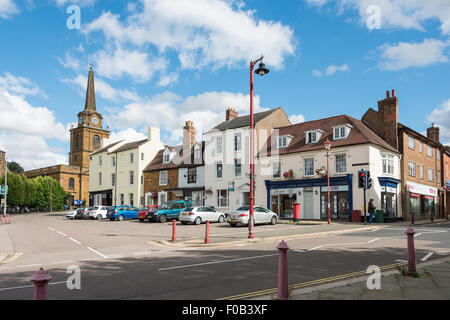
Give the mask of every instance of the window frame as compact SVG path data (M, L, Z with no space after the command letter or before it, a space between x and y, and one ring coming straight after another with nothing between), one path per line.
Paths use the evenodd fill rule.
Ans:
M348 168L347 167L347 155L346 153L343 153L339 154L335 154L334 158L335 162L335 173L338 174L342 174L346 173ZM345 170L338 170L338 166L340 163L338 161L338 157L343 157L344 160Z
M408 172L409 176L414 177L416 177L416 163L412 162L413 161L408 161Z
M408 148L413 149L411 150L415 150L415 141L414 137L413 137L409 135L408 136Z
M159 174L159 185L162 186L167 186L169 181L168 178L168 171L160 171ZM165 174L166 175L165 180L165 183L161 183L164 182L164 180L162 180L162 174Z
M193 168L187 168L187 183L189 184L193 184L197 183L197 168L195 167L191 167ZM192 169L194 173L191 173L191 171Z
M234 176L237 177L241 177L242 175L242 160L237 158L235 158L234 161ZM237 174L237 171L239 167L239 171L238 173L240 174Z
M237 152L242 150L242 136L241 132L236 132L238 133L234 133L234 151Z
M315 161L314 158L305 158L303 159L304 169L304 175L305 177L309 177L314 176L315 173L314 168L315 167L314 164ZM307 161L311 161L312 163L312 170L310 165L308 168L311 170L307 172ZM308 174L309 173L311 174Z
M216 190L216 200L217 208L225 208L229 207L229 190L227 189L220 189ZM223 207L222 202L224 198L220 198L223 191L225 191L225 202L226 202L224 206Z
M281 160L276 160L271 163L272 173L272 179L280 179L281 177L281 169L282 165ZM274 167L277 163L278 167L277 176L275 174Z
M134 170L130 170L132 171L129 171L129 184L130 186L134 186Z

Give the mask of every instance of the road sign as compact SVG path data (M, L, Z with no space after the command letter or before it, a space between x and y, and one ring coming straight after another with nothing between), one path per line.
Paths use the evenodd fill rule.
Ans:
M5 195L5 186L0 186L0 195ZM6 195L8 192L7 193L8 190L7 185L6 187Z

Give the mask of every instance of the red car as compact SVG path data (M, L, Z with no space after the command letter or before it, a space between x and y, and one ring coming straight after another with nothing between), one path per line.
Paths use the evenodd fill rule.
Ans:
M161 206L157 205L153 205L149 206L146 206L140 209L139 213L138 214L138 218L140 222L144 222L147 218L147 214L149 211L153 211L158 210L158 208Z

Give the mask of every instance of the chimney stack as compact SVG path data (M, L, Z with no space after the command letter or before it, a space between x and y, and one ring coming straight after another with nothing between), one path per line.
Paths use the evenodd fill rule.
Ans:
M228 121L234 118L238 117L238 113L235 109L231 108L228 108L226 112L226 121Z
M195 143L195 129L194 125L192 121L186 121L185 126L183 129L183 160L185 164L190 164L191 162L191 152L193 147Z
M431 124L433 125L429 128L427 128L427 137L432 140L438 143L439 143L440 133L440 128L434 126L434 123Z

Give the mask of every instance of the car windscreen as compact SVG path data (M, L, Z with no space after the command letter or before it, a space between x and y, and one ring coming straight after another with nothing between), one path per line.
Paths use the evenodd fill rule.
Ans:
M182 212L189 212L193 210L195 208L191 207L188 207L184 209L183 208Z

